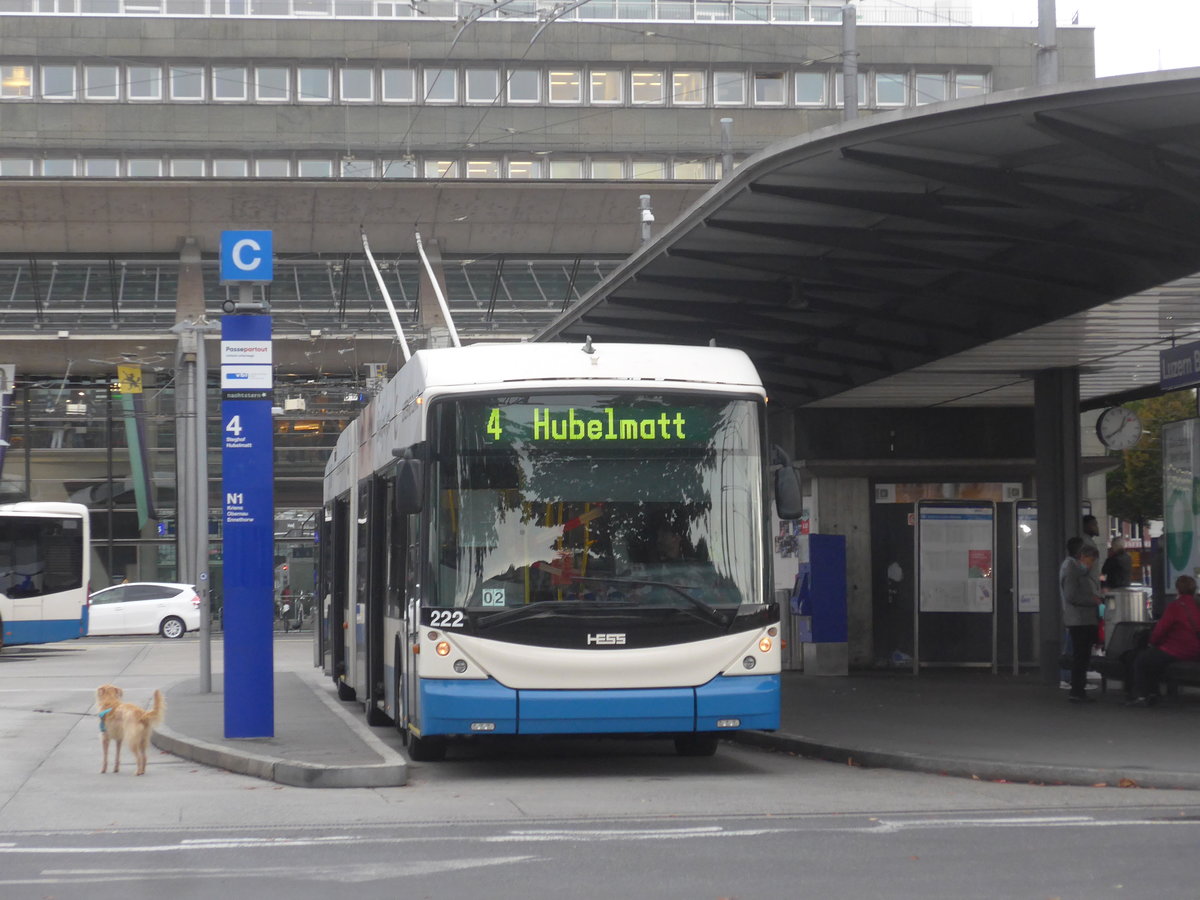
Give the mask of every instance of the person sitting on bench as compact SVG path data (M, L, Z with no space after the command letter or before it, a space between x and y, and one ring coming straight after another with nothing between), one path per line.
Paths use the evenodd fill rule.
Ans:
M1195 597L1197 586L1195 579L1187 575L1180 575L1175 582L1177 598L1169 604L1151 633L1148 646L1137 654L1133 664L1134 696L1127 704L1133 706L1152 706L1157 700L1159 683L1171 663L1180 660L1200 660L1200 610Z

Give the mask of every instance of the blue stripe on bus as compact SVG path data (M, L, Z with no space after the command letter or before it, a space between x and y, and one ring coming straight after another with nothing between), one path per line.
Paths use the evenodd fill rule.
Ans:
M596 690L511 690L492 680L421 679L421 730L423 735L472 734L471 723L489 723L495 726L486 733L513 734L681 733L718 730L717 719L739 719L741 728L775 730L779 725L780 675L719 677L699 688Z
M86 633L86 625L79 619L69 619L67 620L49 620L5 621L3 640L4 645L32 644L47 643L79 638Z

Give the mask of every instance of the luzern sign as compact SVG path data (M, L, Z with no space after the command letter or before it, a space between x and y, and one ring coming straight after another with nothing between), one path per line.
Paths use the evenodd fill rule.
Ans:
M1200 384L1200 341L1179 346L1160 351L1160 388L1165 391L1179 389Z
M270 315L234 314L221 316L221 387L224 605L223 610L225 687L224 721L226 738L274 737L273 667L274 577L273 431L271 413L273 390L272 323ZM271 275L271 232L226 231L222 233L221 278L237 283L260 282Z

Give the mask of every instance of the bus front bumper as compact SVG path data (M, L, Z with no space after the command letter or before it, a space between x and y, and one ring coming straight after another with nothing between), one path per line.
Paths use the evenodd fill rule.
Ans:
M421 735L518 734L654 734L778 729L780 712L780 676L776 675L719 677L697 688L612 689L608 690L517 690L505 687L494 680L421 679Z

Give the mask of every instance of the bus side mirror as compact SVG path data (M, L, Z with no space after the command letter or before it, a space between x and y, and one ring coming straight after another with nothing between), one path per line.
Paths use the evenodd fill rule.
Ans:
M406 449L398 465L395 484L395 508L398 515L418 514L423 510L423 468L421 460L412 457L411 450Z
M775 473L775 501L779 519L788 520L800 519L803 515L803 498L801 481L789 455L780 446L774 446L772 463L779 467Z

